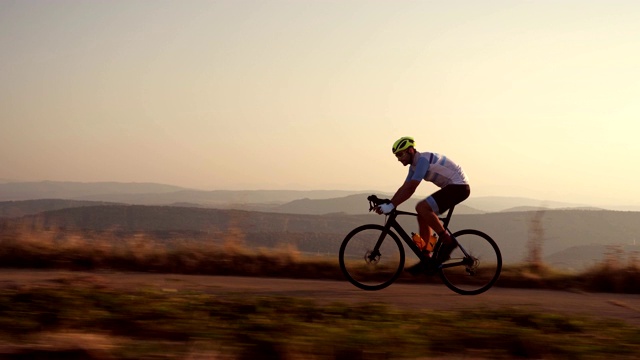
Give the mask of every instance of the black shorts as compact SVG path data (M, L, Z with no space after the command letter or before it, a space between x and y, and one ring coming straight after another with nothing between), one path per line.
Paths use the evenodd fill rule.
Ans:
M452 207L460 203L468 198L470 194L470 185L447 185L426 198L427 203L429 204L436 214L441 214L448 210Z

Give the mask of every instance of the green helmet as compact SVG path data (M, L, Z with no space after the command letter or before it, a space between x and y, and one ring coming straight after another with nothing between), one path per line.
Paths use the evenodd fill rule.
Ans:
M393 144L392 151L395 154L414 146L415 144L415 140L411 137L402 137L399 139Z

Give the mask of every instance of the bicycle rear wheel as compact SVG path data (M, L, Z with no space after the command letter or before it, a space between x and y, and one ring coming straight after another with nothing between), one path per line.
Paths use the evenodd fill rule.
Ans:
M494 240L482 232L472 229L459 231L453 234L459 245L452 253L449 260L444 263L440 271L440 276L445 285L452 290L463 295L475 295L486 291L496 282L500 274L502 266L502 260L500 251Z
M340 267L347 280L357 287L366 290L380 290L392 284L401 274L404 266L405 256L404 249L396 234L386 230L382 225L370 224L361 226L351 231L344 239L339 252ZM375 249L378 243L380 248Z

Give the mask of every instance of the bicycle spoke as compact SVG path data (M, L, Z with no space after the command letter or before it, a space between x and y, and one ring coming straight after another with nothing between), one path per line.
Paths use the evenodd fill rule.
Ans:
M445 262L442 266L441 273L441 277L446 285L453 290L461 294L474 295L485 291L490 288L497 279L501 270L502 262L499 250L491 238L485 234L474 230L466 230L454 234L460 246L454 250L449 261Z
M377 290L388 286L400 275L404 262L404 252L401 244L395 235L387 232L380 225L365 225L354 230L344 239L340 252L340 265L347 279L355 285L366 290Z

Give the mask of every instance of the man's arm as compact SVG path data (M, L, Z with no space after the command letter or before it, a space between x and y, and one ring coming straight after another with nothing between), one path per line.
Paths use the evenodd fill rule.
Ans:
M414 169L409 171L407 178L404 184L398 189L396 193L391 200L395 208L411 197L414 193L421 181L425 178L430 166L430 163L428 159L424 157L420 157L418 160Z
M416 180L412 179L406 181L397 191L391 200L392 203L396 208L402 203L411 197L414 193L421 181L422 180Z

